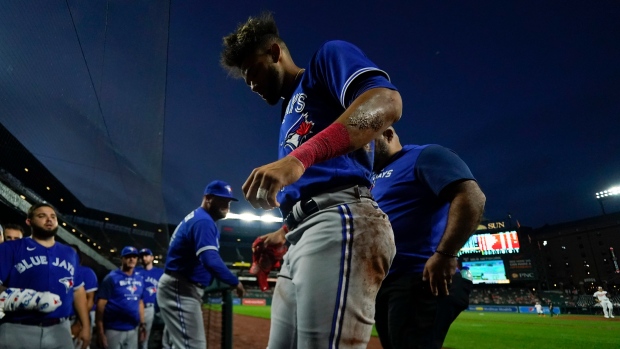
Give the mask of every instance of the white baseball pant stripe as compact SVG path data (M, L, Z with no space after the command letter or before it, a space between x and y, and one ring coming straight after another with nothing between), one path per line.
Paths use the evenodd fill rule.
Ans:
M197 348L204 349L206 346L206 339L201 305L204 290L194 284L176 277L165 274L159 280L157 296L157 302L160 309L160 314L165 324L170 342L175 349L193 349Z
M338 204L331 206L323 206L321 210L305 219L285 236L291 245L285 257L274 292L271 313L271 325L268 349L290 349L294 348L313 349L337 348L344 349L366 349L374 321L374 311L375 299L382 281L386 276L395 253L393 234L388 218L371 199L356 197L349 192L337 192L328 194Z

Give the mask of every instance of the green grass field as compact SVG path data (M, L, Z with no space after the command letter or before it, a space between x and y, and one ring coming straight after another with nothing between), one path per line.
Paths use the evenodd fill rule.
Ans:
M467 349L487 349L505 348L526 349L555 348L559 349L570 348L590 349L615 348L620 348L620 317L613 319L604 319L600 316L563 316L551 318L527 314L489 313L463 312L453 324L444 344L444 348ZM237 314L269 319L271 307L235 306L233 311Z

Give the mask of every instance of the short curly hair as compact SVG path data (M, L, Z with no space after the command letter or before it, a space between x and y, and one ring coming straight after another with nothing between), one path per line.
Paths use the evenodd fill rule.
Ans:
M241 65L246 58L257 50L275 42L279 43L286 51L286 47L280 36L272 12L264 12L256 17L249 17L245 23L240 23L234 32L228 35L223 38L223 48L220 61L221 65L232 75L236 77L241 77Z

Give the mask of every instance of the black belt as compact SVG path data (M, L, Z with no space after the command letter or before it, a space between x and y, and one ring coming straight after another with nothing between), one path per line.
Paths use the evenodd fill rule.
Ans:
M299 200L299 207L303 213L305 217L307 217L321 210L320 209L319 205L314 199L310 198L309 200ZM351 191L354 196L358 198L368 198L373 199L373 198L368 188L360 186L354 186L334 190L334 192L341 191ZM289 230L293 230L303 220L298 220L293 212L295 206L297 202L283 220ZM332 205L342 203L338 201L330 202L327 203L323 202L324 208ZM321 194L319 195L327 194L327 192Z
M307 216L311 215L319 211L319 207L317 203L312 199L310 199L300 204L300 207L304 214ZM292 210L288 214L284 220L284 222L289 230L293 229L300 223L295 217Z
M53 318L49 319L41 319L19 320L11 320L5 321L8 323L24 325L32 326L47 327L53 326L59 324L60 324L67 320L67 318Z

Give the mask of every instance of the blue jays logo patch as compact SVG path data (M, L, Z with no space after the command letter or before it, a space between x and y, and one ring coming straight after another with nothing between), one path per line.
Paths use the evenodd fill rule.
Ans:
M137 286L133 285L129 285L129 286L125 288L132 294L134 294L136 290L137 292Z
M155 287L148 287L147 290L151 296L157 292L157 288Z
M303 113L297 122L295 122L289 130L285 139L283 146L292 150L296 149L300 145L307 140L312 132L312 129L315 123L308 120L308 113Z
M71 290L73 289L74 283L73 277L65 277L61 279L58 281L66 287L66 291L67 293Z

